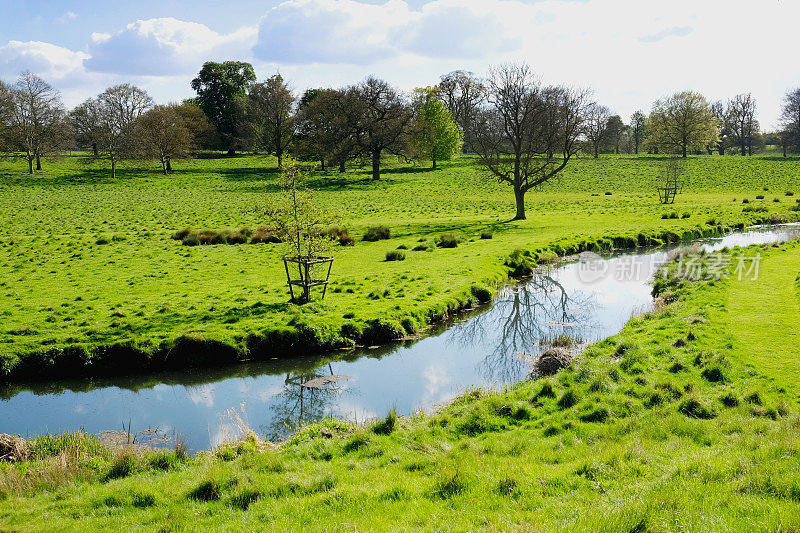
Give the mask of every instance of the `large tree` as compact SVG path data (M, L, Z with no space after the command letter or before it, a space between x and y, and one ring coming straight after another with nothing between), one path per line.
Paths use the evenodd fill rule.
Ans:
M152 99L144 90L129 84L122 84L108 88L94 100L87 101L84 105L95 106L100 119L100 127L98 133L98 144L99 152L107 157L111 164L111 177L116 178L116 165L119 160L134 151L136 146L133 131L135 121L153 105Z
M786 140L785 145L794 146L795 151L800 152L800 87L788 92L784 99L781 116L781 122ZM784 147L784 154L786 150Z
M728 102L726 116L734 141L739 147L741 155L752 155L753 144L754 138L759 135L759 124L755 117L756 113L756 104L755 100L750 93L738 95Z
M143 114L136 120L133 132L136 154L148 159L155 159L161 163L163 174L168 174L172 169L172 160L188 158L193 147L193 136L175 106L157 105Z
M95 157L99 157L99 145L102 141L103 137L103 133L102 129L103 123L99 105L95 99L90 99L74 108L68 115L70 124L74 134L76 142L79 148L87 148L91 149Z
M471 72L456 70L444 75L440 79L438 96L446 106L463 132L464 141L463 146L464 151L473 151L475 120L480 103L484 96L485 88L482 82Z
M362 83L349 87L343 95L342 110L354 143L362 154L372 158L372 180L380 179L381 158L384 152L400 154L404 147L404 138L407 133L412 114L403 96L386 82L370 76Z
M716 136L713 143L709 144L707 148L709 155L715 150L721 155L725 155L725 153L731 146L731 141L732 137L729 107L724 104L720 101L716 101L710 105L710 110L715 122Z
M619 115L614 115L609 118L606 127L606 141L615 154L620 154L620 150L624 137L629 129L624 123Z
M697 92L683 91L655 102L648 120L648 127L651 137L650 141L654 145L665 151L681 154L685 158L690 151L703 150L707 146L714 143L717 135L714 118L705 97Z
M297 132L296 150L303 159L320 161L323 171L327 162L337 164L340 172L345 172L347 162L356 150L347 118L346 97L343 91L331 89L308 89L299 100L296 122Z
M637 111L632 114L630 124L630 133L635 155L639 153L639 148L643 143L647 136L646 127L647 116L641 111Z
M587 108L585 115L585 124L584 129L585 135L592 147L594 158L598 158L601 145L605 143L608 137L608 124L611 116L609 108L592 102Z
M184 124L188 129L191 134L195 148L203 149L214 149L219 147L220 140L219 135L216 129L202 110L192 98L188 100L184 100L181 104L172 106L176 112L182 119Z
M291 90L285 82L280 74L276 74L265 81L252 86L248 99L248 122L255 147L276 156L278 160L278 168L282 167L284 154L292 141L294 134L294 117L293 112L295 97Z
M50 85L41 78L29 72L22 74L6 95L6 125L5 130L6 142L12 151L21 153L27 161L30 174L34 174L36 170L41 170L41 158L47 154L64 147L69 136L66 114L59 93Z
M205 62L198 75L191 81L191 86L197 93L196 101L211 122L218 129L229 155L234 155L236 150L240 147L247 92L257 78L251 63L235 61L219 62Z
M491 69L487 83L487 97L478 119L476 149L481 163L496 179L513 187L516 203L515 220L526 219L524 197L527 191L548 181L564 169L573 155L577 152L578 140L582 134L587 101L586 93L558 86L542 86L526 64L509 64Z
M443 161L450 160L461 148L463 141L462 133L451 114L445 106L437 97L438 89L427 89L415 90L414 106L414 116L411 128L411 135L412 151L415 157L431 160L433 169L437 169L437 161Z

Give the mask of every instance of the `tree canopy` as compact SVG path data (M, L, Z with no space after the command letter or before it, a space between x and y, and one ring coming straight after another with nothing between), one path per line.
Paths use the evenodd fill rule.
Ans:
M685 158L689 152L704 150L706 146L713 144L717 137L716 123L705 97L697 92L689 91L684 91L656 101L650 114L647 127L650 134L649 143L663 151L680 154Z
M196 101L211 122L218 130L222 137L226 149L232 154L240 147L240 139L244 107L248 90L256 80L254 69L250 63L238 61L227 61L223 62L205 62L198 75L191 81L191 86L197 93Z
M437 161L444 161L449 160L460 151L463 143L463 137L462 132L451 114L438 98L439 89L418 89L415 94L414 109L414 120L412 126L412 141L414 155L419 158L424 158L432 161L432 168L436 169Z

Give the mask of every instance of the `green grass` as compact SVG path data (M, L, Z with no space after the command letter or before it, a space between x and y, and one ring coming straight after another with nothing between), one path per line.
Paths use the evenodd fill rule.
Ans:
M513 196L509 188L482 177L472 158L461 158L435 171L389 161L381 181L371 182L367 171L314 173L310 179L321 205L338 216L337 226L348 229L356 245L337 248L327 299L302 306L289 303L279 244L185 246L170 237L183 228L222 230L263 225L254 208L277 191L274 159L266 157L200 159L176 164L176 173L162 177L154 167L130 164L112 181L103 165L75 155L45 162L45 171L30 178L18 161L0 161L0 370L6 375L114 373L136 368L210 364L276 353L288 347L331 348L367 341L384 342L380 332L403 335L396 327L373 328L376 318L393 325L409 319L423 326L471 303L474 283L491 287L507 279L506 257L515 249L529 250L531 263L548 257L548 249L562 254L588 248L619 246L693 236L778 215L778 219L793 218L795 201L784 193L800 189L800 160L775 157L695 157L688 160L685 192L674 206L660 206L654 189L663 158L647 156L613 156L576 159L558 180L528 194L528 221L512 222ZM368 227L387 226L391 239L372 242L361 240ZM386 261L386 253L405 245L405 261ZM436 246L444 234L456 248ZM689 218L661 218L674 212L689 213Z
M265 448L252 438L211 455L173 462L120 455L88 461L48 484L31 482L52 474L52 457L15 465L0 465L0 526L9 529L87 530L137 527L150 530L297 530L346 530L693 531L792 531L800 527L800 423L796 390L799 374L765 362L791 357L796 347L787 343L760 348L735 319L744 298L756 316L769 315L775 299L765 292L741 293L751 282L732 279L693 282L677 278L674 266L668 279L656 286L666 305L629 322L619 335L591 346L571 366L547 380L522 382L501 392L470 391L436 414L394 417L364 427L331 420L306 427L280 448ZM762 254L761 272L770 283L780 278L787 285L772 286L786 306L797 302L795 274L800 271L800 241L784 244L748 248L747 255ZM764 340L784 331L780 322L758 322ZM26 471L28 484L17 490L8 489ZM795 306L783 318L800 319ZM716 368L726 379L707 379Z

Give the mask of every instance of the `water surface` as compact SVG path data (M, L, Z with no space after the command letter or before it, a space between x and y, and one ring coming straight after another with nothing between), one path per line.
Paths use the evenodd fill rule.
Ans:
M525 378L532 369L519 352L535 355L541 350L540 342L563 333L591 342L617 333L633 314L643 312L652 303L649 283L656 268L666 259L669 250L661 248L573 262L537 274L528 281L505 288L491 306L469 312L416 341L408 341L373 349L361 349L333 354L250 363L224 368L200 369L109 379L58 381L0 388L0 432L32 436L80 429L91 433L131 426L134 432L156 428L168 434L178 433L193 451L219 444L232 430L222 419L231 407L244 412L252 429L275 440L286 435L304 421L313 421L328 416L358 420L385 415L392 407L405 416L419 409L429 410L471 387L498 388ZM697 241L707 250L787 240L800 234L798 225L753 228L723 237ZM317 389L304 386L308 381L325 376L350 377Z

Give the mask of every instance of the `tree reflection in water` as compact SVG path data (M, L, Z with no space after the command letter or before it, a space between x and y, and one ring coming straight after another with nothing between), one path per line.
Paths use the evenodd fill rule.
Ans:
M286 374L282 391L274 396L271 408L273 414L268 425L260 429L266 434L268 439L278 440L292 433L304 424L318 421L332 414L331 405L344 391L351 390L342 384L329 383L319 388L312 388L304 385L311 380L328 375L335 376L332 364L328 364L311 371L301 372L290 372Z
M567 335L576 340L586 339L594 325L585 318L595 315L590 310L599 307L593 295L579 290L568 290L549 271L537 272L530 280L510 288L508 292L498 297L490 310L467 320L455 326L451 338L453 342L465 347L487 349L487 356L480 362L477 370L485 382L500 385L521 380L530 370L530 365L515 357L518 352L540 353L542 344L560 335Z

